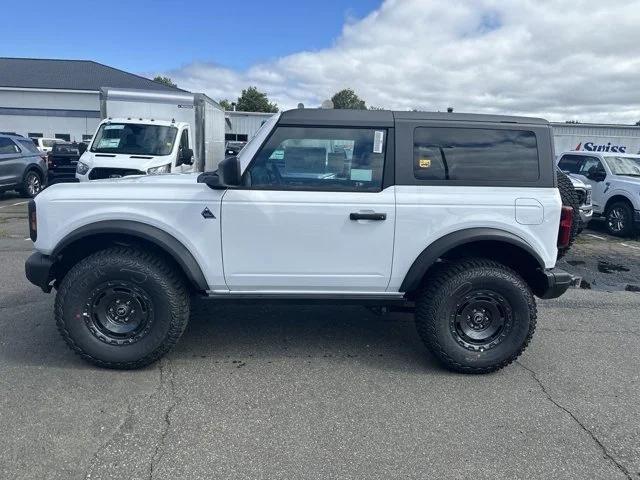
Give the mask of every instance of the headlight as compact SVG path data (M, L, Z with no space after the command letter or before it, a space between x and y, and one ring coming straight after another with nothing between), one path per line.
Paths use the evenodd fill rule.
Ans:
M83 162L78 161L77 165L76 172L77 173L81 175L85 175L89 170L89 166Z
M172 172L171 171L171 164L167 164L160 166L151 168L147 170L147 174L152 175L168 173Z

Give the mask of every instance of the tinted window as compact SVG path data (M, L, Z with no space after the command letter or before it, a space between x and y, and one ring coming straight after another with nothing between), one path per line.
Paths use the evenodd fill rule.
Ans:
M576 155L566 155L561 158L558 164L559 168L564 171L575 174L579 171L581 162L583 157Z
M31 138L39 138L43 137L43 134L41 133L28 133L28 137Z
M328 190L365 191L380 191L382 184L386 131L382 129L279 127L270 138L249 168L246 179L247 184L254 188Z
M20 151L19 150L17 146L11 139L7 138L0 138L0 154L10 154L17 153Z
M532 182L539 179L539 169L536 136L531 131L464 128L432 128L420 127L415 129L414 138L414 174L417 179L424 180L479 181L517 181Z
M31 140L23 139L25 140L17 140L17 141L21 147L22 147L29 152L34 153L39 153L39 151L35 146Z

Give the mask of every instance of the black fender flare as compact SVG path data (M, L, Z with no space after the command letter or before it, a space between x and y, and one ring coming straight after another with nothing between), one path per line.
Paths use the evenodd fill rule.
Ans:
M170 234L154 226L137 221L121 220L107 220L93 223L80 227L65 236L56 246L51 255L54 258L58 257L64 249L73 243L88 237L99 235L125 235L151 242L175 260L186 276L189 282L199 290L204 291L208 290L208 285L205 277L198 263L189 250L178 240Z
M520 248L536 259L541 269L545 268L543 259L536 252L530 244L520 237L512 233L500 229L481 227L483 228L473 228L456 231L446 235L435 241L425 248L415 260L409 269L400 287L399 291L404 292L412 291L418 288L427 270L441 257L449 251L455 248L463 245L481 241L495 241L510 244Z

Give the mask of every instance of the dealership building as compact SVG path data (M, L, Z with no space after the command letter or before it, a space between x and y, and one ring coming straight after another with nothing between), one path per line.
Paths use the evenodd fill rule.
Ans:
M167 91L183 91L140 76L91 61L12 58L0 58L0 131L12 132L31 137L48 137L74 141L82 141L92 136L100 120L100 105L99 92L101 87L105 87Z

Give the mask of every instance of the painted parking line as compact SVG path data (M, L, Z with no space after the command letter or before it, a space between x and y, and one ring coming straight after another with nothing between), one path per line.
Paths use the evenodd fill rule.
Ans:
M589 236L602 240L606 240L606 238L604 237L593 234L587 234L585 235Z
M638 250L640 250L640 247L631 245L624 243L620 243L620 245L630 248Z
M0 206L0 209L6 208L14 206L22 205L28 203L28 201L22 201L24 202L19 202L12 204L8 205Z

